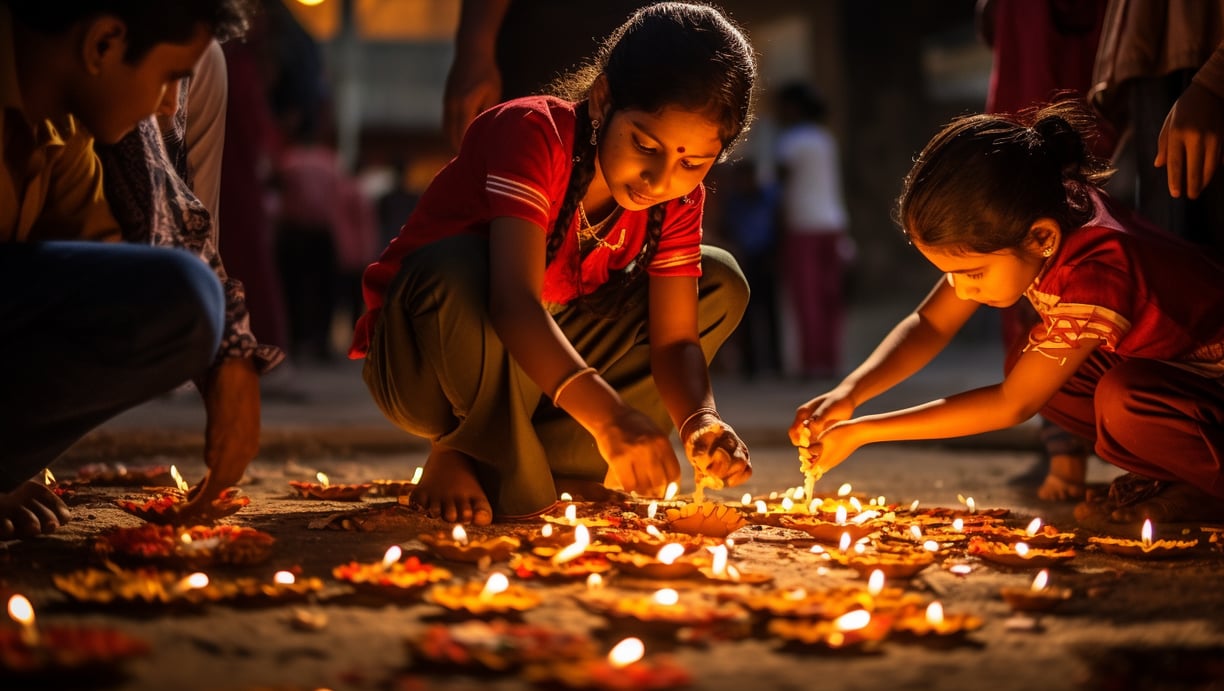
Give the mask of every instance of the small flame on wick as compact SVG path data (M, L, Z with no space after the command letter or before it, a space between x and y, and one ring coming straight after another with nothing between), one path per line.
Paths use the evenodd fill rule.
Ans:
M547 524L547 523L542 526L541 531L541 535L546 538L551 536L553 533L553 528L552 524Z
M1031 590L1034 592L1039 592L1043 590L1047 587L1049 576L1048 570L1042 569L1035 577L1031 586Z
M759 513L764 514L768 513L768 508L766 502L763 500L757 500L755 503L756 512Z
M794 501L788 497L784 497L780 503L782 509L787 512L791 512L794 506Z
M852 631L865 628L870 623L871 615L867 610L855 610L840 616L833 621L834 627L840 631Z
M1035 536L1042 526L1042 519L1039 517L1035 517L1028 525L1026 529L1026 534L1030 537Z
M939 552L940 546L938 542L934 540L926 540L923 544L923 548L928 551L934 553Z
M393 545L387 549L381 563L383 569L389 568L393 564L399 561L402 555L402 548L397 545Z
M321 471L316 473L316 477L320 484L325 488L330 486L330 480L327 474Z
M843 532L839 541L839 550L842 552L846 552L849 548L851 544L851 535L847 532Z
M497 594L506 591L510 585L508 579L503 573L495 572L490 575L483 588L480 594L480 599L488 599Z
M293 573L288 571L283 570L275 573L274 576L274 583L282 585L291 585L295 583L296 579Z
M751 493L745 493L741 498L741 504L745 506L751 505L753 502Z
M926 608L926 618L929 623L933 625L938 625L944 622L944 613L942 605L939 601L934 601Z
M868 592L873 596L879 595L883 590L885 583L885 576L882 570L876 569L870 573L868 584Z
M662 537L663 533L653 524L647 524L645 531L647 534L653 537Z
M652 519L656 516L658 509L658 503L656 500L652 500L648 506L647 512L648 518Z
M171 465L170 469L170 473L174 481L177 488L186 493L189 489L189 485L185 481L175 465Z
M34 611L30 602L24 595L16 594L10 597L7 607L9 615L14 621L24 626L32 626L35 620Z
M623 668L636 662L642 658L644 654L644 645L641 639L634 637L629 637L619 642L608 654L608 661L611 666L618 669Z
M1019 556L1023 558L1027 558L1029 554L1030 549L1028 545L1024 542L1018 542L1015 546L1015 551Z
M573 501L572 495L568 492L562 492L559 497L560 501L569 502Z
M677 543L670 543L663 546L658 552L656 557L659 562L669 565L675 562L675 560L684 554L686 548L682 545Z
M56 479L54 475L47 467L44 471L44 484L48 486L54 485L56 483Z
M460 545L467 545L469 539L466 531L461 524L456 524L452 530L452 539Z
M1144 547L1152 545L1153 535L1153 527L1150 519L1145 519L1141 532L1141 537Z
M707 546L707 550L712 553L711 572L716 576L722 576L727 572L728 550L726 545Z
M564 514L566 521L570 523L571 525L577 522L577 509L576 505L571 503L567 505Z
M839 488L837 492L837 497L845 497L849 495L852 491L852 487L850 483L843 483Z
M410 481L414 485L418 485L423 475L423 467L419 466L415 468L414 473Z
M598 573L590 573L586 581L587 590L596 590L602 588L603 584L602 576Z
M679 488L678 483L674 482L670 482L667 486L664 495L664 500L673 500L676 496L678 492Z
M952 525L955 532L964 532L964 520L959 517L954 520Z
M656 591L651 598L656 603L665 606L675 606L679 601L679 593L674 589L668 588L664 588Z
M835 520L836 524L840 525L844 525L846 521L847 517L847 511L845 506L838 506L835 515Z

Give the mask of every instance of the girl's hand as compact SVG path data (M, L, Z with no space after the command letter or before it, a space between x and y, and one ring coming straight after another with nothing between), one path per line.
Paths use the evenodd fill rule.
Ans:
M805 473L818 468L818 474L823 474L840 464L864 443L856 437L856 424L850 421L833 424L817 437L816 442L809 447L800 449L801 465Z
M647 416L636 409L625 407L615 415L612 421L594 434L599 451L617 477L623 489L650 496L662 496L669 482L678 482L680 477L680 466L668 436Z
M852 416L856 406L849 395L849 391L835 389L809 401L798 408L793 422L788 431L791 444L803 448L810 446L822 432L832 425L848 419Z
M694 469L696 479L708 478L717 482L706 481L706 485L716 489L725 486L736 486L748 480L752 474L749 452L745 444L730 426L714 415L703 416L699 426L693 424L684 441L685 452Z

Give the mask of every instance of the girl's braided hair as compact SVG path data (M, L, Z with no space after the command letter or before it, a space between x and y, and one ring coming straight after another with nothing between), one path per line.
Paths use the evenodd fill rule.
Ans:
M578 102L573 145L574 164L556 223L548 237L546 261L551 263L561 247L577 209L594 176L597 146L590 143L592 132L588 96L595 79L602 74L607 78L612 113L630 108L656 114L669 107L708 114L718 124L723 145L720 161L748 130L752 117L756 64L755 54L742 29L711 5L682 2L662 2L642 8L604 40L593 58L574 72L559 79L547 88L552 94ZM634 261L602 286L578 299L595 313L613 319L637 303L641 291L626 292L644 275L656 252L663 231L666 203L650 207L645 245ZM573 269L581 287L580 258L576 252Z

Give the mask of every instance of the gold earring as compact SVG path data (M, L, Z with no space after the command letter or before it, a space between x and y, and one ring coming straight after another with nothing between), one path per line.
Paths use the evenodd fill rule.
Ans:
M598 131L601 124L600 119L591 119L591 126L592 129L589 142L592 147L596 146L598 141Z
M1042 256L1047 258L1053 255L1054 249L1052 246L1046 246L1042 251Z

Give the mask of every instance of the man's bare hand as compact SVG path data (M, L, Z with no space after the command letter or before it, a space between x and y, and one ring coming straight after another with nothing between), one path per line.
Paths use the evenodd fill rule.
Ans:
M180 513L193 513L206 514L212 510L212 503L226 490L239 482L250 462L258 452L260 437L260 400L259 377L250 359L236 359L223 362L210 371L203 389L207 418L205 436L205 461L208 471L202 483L191 492L189 501L183 506Z

